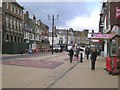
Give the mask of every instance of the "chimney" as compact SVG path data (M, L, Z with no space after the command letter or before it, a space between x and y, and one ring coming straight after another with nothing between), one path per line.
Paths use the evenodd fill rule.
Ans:
M24 15L24 21L27 22L29 18L29 12L27 10L26 13Z
M36 20L36 18L34 14L33 16L33 20Z

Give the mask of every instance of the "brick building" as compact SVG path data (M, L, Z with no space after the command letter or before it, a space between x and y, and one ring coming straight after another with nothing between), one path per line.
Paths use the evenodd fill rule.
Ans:
M23 22L23 9L25 9L16 2L3 2L2 5L2 43L3 41L2 45L3 43L2 48L2 52L5 53L20 53L20 50L23 49L24 45L24 39L23 24L22 26Z
M120 36L119 38L120 34L120 27L119 29L120 25L120 14L117 16L117 12L118 13L120 13L116 11L119 9L120 11L119 6L120 8L120 0L117 2L104 2L102 3L102 7L100 17L99 28L99 32L106 34L115 34L115 36L110 38L108 39L110 40L103 40L103 44L104 56L120 55L120 49L119 51L120 45Z

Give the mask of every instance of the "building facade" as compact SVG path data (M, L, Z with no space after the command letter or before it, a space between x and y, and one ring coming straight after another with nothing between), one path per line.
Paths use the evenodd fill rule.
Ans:
M2 53L2 7L0 7L0 53Z
M67 29L55 29L54 35L53 39L54 37L54 41L53 44L58 44L64 47L65 49L67 45L75 45L76 44L80 46L80 45L84 45L84 46L89 44L88 34L88 30L80 31L76 31L71 28ZM49 39L51 46L52 44L52 36L53 35L49 35ZM52 34L52 32L50 33Z
M29 49L32 48L32 49L41 48L48 48L49 47L48 34L49 27L41 22L41 21L36 19L35 15L34 14L32 19L30 18L29 17L29 12L27 11L24 15L24 42L29 44Z
M115 48L119 48L120 42L119 43L120 39L120 38L116 36L119 36L119 32L120 32L119 28L115 29L114 27L119 27L120 25L120 17L119 17L120 15L117 16L117 10L119 9L120 5L120 1L117 2L104 2L102 3L102 7L100 15L99 29L99 33L100 32L104 34L115 34L115 37L112 37L108 40L103 40L103 46L104 54L105 58L107 56L111 56L116 54L120 54L120 53L118 50L120 50Z
M3 43L2 48L2 52L5 53L20 53L20 50L23 49L24 36L23 25L22 27L23 21L23 9L25 9L16 2L3 2L2 5L2 43L3 41L2 45Z

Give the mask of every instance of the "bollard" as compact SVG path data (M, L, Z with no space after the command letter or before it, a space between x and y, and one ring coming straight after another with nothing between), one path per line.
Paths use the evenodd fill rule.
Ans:
M82 64L83 60L83 53L80 53L80 61Z

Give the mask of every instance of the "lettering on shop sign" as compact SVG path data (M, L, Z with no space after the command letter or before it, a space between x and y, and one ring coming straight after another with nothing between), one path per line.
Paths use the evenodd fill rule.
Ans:
M93 37L97 37L106 38L111 38L112 36L112 34L93 34Z

